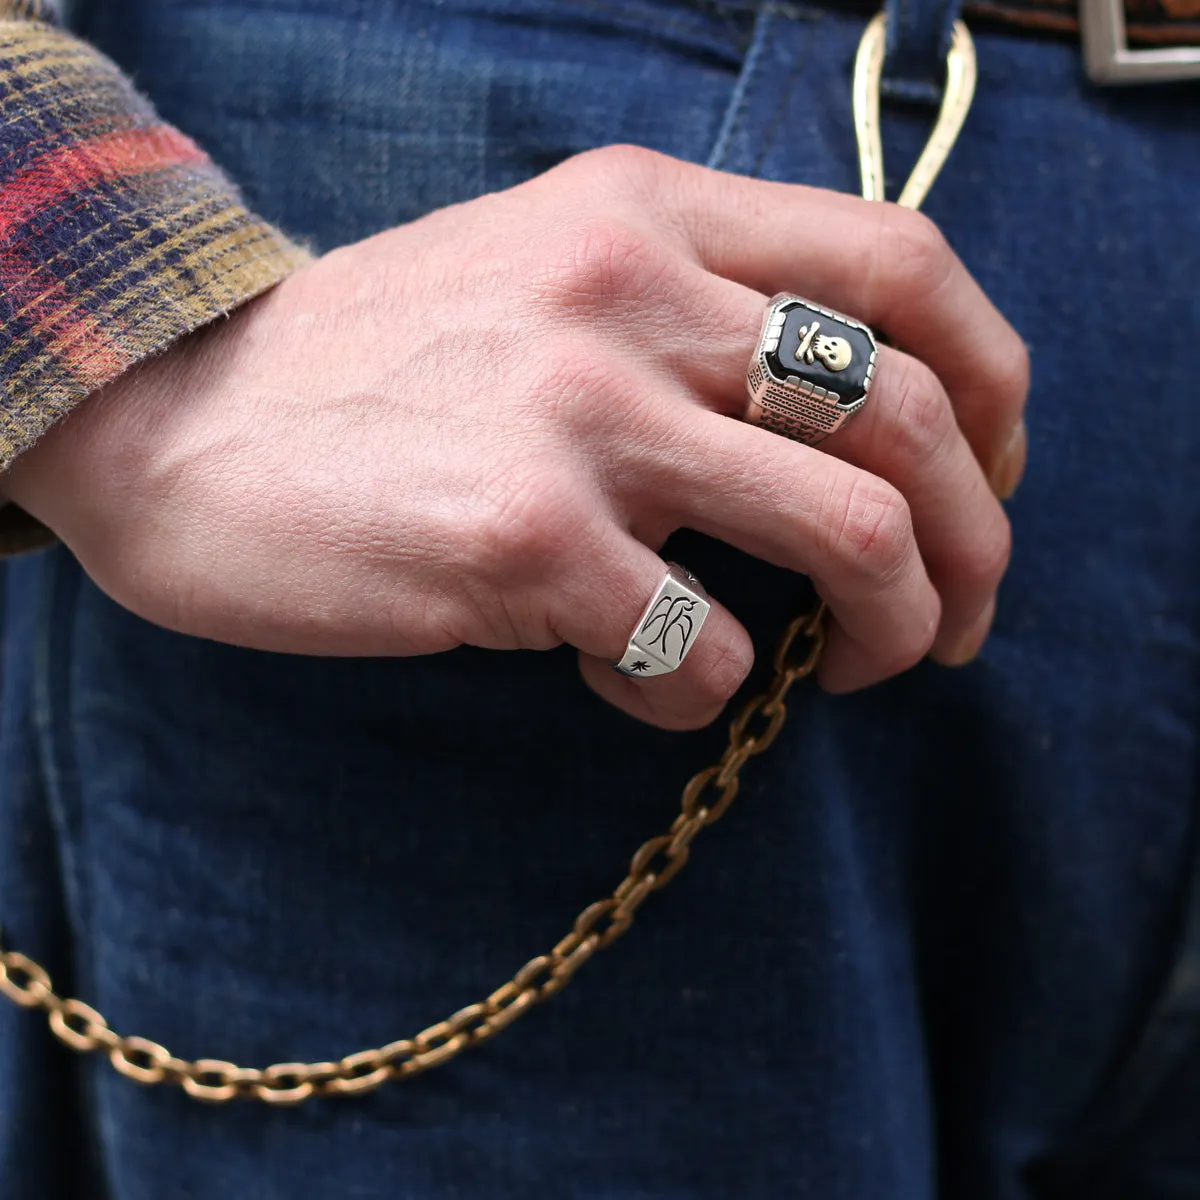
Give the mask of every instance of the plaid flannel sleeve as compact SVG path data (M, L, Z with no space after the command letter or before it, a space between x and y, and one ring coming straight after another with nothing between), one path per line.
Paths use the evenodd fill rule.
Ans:
M307 254L245 208L234 187L190 139L163 122L110 61L58 25L55 0L0 0L0 472L84 398L134 364L271 287L307 259ZM0 497L0 554L48 541L48 532Z

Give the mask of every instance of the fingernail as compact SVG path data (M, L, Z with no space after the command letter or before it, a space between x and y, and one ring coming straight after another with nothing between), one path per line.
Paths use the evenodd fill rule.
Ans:
M1020 420L1012 430L1005 448L995 468L991 482L993 490L1000 500L1007 500L1015 493L1024 473L1027 454L1027 431L1024 421Z
M990 632L996 609L996 601L994 595L970 629L962 638L945 660L947 666L963 666L974 660L980 652Z

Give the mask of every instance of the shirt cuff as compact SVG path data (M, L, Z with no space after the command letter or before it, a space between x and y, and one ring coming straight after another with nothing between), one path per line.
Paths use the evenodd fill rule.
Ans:
M233 186L191 139L161 121L114 64L86 44L53 25L35 21L0 19L0 472L86 396L181 337L264 292L311 258L308 253L247 209ZM0 554L28 547L52 535L9 505L0 509Z

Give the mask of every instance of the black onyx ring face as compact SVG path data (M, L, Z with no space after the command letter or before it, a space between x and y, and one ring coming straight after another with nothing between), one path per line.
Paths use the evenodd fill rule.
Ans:
M769 306L760 341L747 375L749 402L746 419L792 438L812 445L829 435L863 404L868 394L876 361L876 345L870 330L859 322L795 296L783 295L775 297Z

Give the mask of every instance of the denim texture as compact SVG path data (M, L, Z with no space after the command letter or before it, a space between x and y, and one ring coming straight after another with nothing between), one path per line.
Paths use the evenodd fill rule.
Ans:
M962 138L926 207L1033 351L1029 474L1010 507L1017 541L993 636L977 664L954 672L927 664L886 685L846 699L801 690L777 745L747 769L743 793L725 820L695 844L692 863L562 995L451 1065L358 1101L210 1109L168 1089L146 1090L55 1046L37 1017L0 1004L0 1198L220 1198L818 1198L822 1200L1185 1200L1200 1197L1200 890L1196 869L1198 621L1197 349L1200 311L1200 87L1097 91L1084 82L1077 45L978 31L980 90ZM682 782L721 751L723 727L680 736L645 728L603 706L578 681L573 654L456 653L408 661L323 661L246 652L153 629L105 599L61 549L7 566L0 738L0 909L10 937L122 1030L164 1041L175 1053L247 1062L323 1060L410 1034L485 994L565 933L577 910L615 885L633 848L672 819ZM80 28L127 67L166 117L204 144L261 213L322 250L541 171L576 150L622 140L764 178L858 190L848 82L864 11L673 0L89 0L77 6ZM782 624L808 600L805 581L687 533L668 548L747 623L764 664ZM892 112L884 139L894 184L915 156L929 113Z

